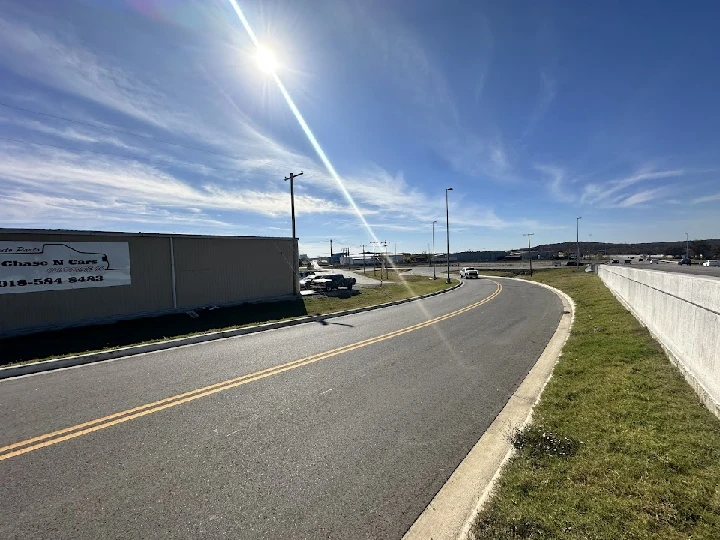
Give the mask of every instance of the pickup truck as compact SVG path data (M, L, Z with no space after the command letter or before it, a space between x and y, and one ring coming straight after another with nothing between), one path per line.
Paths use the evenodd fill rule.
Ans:
M479 275L478 276L478 272L475 268L469 267L465 267L461 269L460 273L460 277L463 278L468 279L473 278L478 279Z
M342 287L348 290L352 289L356 282L356 278L348 278L341 274L328 274L317 277L317 276L310 282L310 288L328 291L336 290Z

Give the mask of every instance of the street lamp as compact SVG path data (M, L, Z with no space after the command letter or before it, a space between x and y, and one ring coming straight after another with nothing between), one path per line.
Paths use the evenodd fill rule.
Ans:
M532 278L532 264L531 243L531 237L535 234L533 233L522 234L528 237L528 256L530 263L530 275Z
M450 255L449 232L449 215L448 192L454 189L451 186L450 188L446 188L445 192L446 198L446 227L447 249L447 276L446 283L449 284L451 283L450 276L450 261L449 259Z
M437 279L434 259L435 247L435 223L437 223L437 220L436 220L432 222L432 236L433 240L432 245L432 253L430 254L431 262L433 269L433 279L435 280Z
M687 232L686 233L686 259L689 259L689 236ZM697 253L696 256L697 258Z
M583 218L581 217L577 217L576 220L576 236L577 250L576 267L576 271L579 267L580 263L580 257L579 236L579 220Z

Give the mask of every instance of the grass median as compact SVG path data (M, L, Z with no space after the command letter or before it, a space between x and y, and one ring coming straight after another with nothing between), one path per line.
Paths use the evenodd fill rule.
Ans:
M205 333L302 317L326 314L351 309L376 305L438 291L453 286L457 281L450 285L445 284L444 280L432 280L418 276L392 276L395 282L349 291L340 290L327 295L322 294L303 297L297 300L247 304L237 306L198 310L190 315L182 313L146 318L120 321L113 323L45 332L0 339L0 366L4 366L99 351L145 343L150 343Z
M576 303L575 325L562 355L534 413L533 423L524 430L509 434L517 451L504 469L492 497L478 518L473 531L477 539L539 538L600 539L632 538L637 539L720 539L720 421L708 411L651 335L614 297L597 276L565 269L538 273L533 279L553 286L569 294Z

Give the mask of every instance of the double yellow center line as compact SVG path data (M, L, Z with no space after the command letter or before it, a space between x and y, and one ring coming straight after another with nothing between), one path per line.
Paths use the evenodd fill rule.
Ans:
M499 283L495 282L497 288L490 296L460 309L399 330L333 349L297 360L227 380L139 406L86 422L5 446L0 448L0 461L4 460L104 429L224 391L336 356L427 327L474 309L490 301L500 294L502 287Z

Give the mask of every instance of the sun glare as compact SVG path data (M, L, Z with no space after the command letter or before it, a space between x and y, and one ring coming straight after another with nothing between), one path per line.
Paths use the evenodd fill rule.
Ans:
M256 59L258 66L264 73L269 74L274 74L277 68L277 62L275 56L272 51L266 48L259 46L257 50Z

